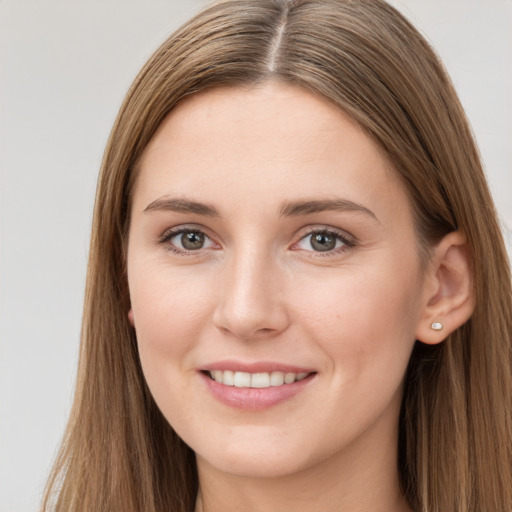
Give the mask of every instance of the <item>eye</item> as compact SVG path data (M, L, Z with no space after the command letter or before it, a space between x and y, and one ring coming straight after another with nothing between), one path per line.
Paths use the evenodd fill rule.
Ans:
M340 234L329 230L318 230L309 233L296 244L296 247L303 250L319 252L324 252L335 251L342 248L347 249L351 248L354 244Z
M176 250L186 252L191 252L203 249L214 247L215 243L202 231L195 229L188 229L184 228L177 231L173 231L164 236L162 241L170 244Z

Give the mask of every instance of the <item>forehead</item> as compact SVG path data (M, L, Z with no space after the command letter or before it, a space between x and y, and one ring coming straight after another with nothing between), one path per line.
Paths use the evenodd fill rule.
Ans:
M298 87L276 83L268 83L261 86L248 88L219 88L192 95L177 106L164 120L148 145L139 164L139 174L135 197L143 195L147 201L168 193L179 196L193 194L198 196L220 192L227 195L216 198L228 202L230 190L248 194L247 198L284 199L296 199L302 196L327 196L334 193L341 194L347 199L376 204L382 201L382 193L385 188L405 196L395 171L379 146L353 121L330 101Z

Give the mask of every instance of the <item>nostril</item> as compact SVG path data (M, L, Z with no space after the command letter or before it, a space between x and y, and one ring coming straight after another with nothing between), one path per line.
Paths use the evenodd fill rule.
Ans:
M263 334L267 334L273 332L273 329L269 328L261 328L256 331L256 334L260 333Z

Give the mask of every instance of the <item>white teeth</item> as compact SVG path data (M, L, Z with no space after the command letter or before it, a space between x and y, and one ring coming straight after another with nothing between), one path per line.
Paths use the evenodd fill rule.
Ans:
M284 383L287 384L293 383L295 381L296 375L295 373L286 373L284 376Z
M220 373L220 377L219 379L215 378L215 380L217 380L222 383L229 386L234 386L234 373L231 371L219 371Z
M280 386L284 384L284 373L279 371L275 371L270 374L270 385L273 386Z
M251 374L243 372L235 372L234 375L234 386L237 387L251 387Z
M296 373L289 372L287 373L279 371L258 373L236 372L230 371L215 370L209 372L210 377L217 382L221 383L228 386L233 386L243 388L266 388L272 386L280 386L302 380L310 374L306 372Z
M263 388L270 387L270 375L267 373L256 373L251 375L251 387L254 388Z

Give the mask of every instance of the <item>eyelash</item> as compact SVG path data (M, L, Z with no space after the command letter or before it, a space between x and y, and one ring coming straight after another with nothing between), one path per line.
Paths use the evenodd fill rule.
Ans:
M341 254L342 253L350 251L356 247L356 242L355 238L344 233L342 233L336 230L323 227L318 227L316 228L310 228L301 234L299 241L294 243L292 247L296 246L308 238L314 235L326 235L334 238L337 244L338 241L342 243L341 247L337 247L324 251L316 251L312 249L306 252L314 253L314 257L328 257ZM311 237L309 244L311 247ZM293 249L297 251L301 249Z
M302 250L299 248L293 248L314 235L323 235L333 237L338 242L342 243L341 247L336 247L324 251L306 250L306 251L315 255L311 257L327 257L350 251L355 248L357 244L355 238L347 235L335 230L323 227L311 228L301 234L300 239L291 246L291 250ZM212 238L201 228L193 226L179 226L181 227L168 229L157 241L161 244L166 244L168 249L175 254L182 256L186 256L195 255L201 251L204 247L194 250L189 250L178 248L170 242L173 238L186 233L192 233L202 235L212 243L215 244Z
M158 243L167 245L167 249L179 256L188 256L195 255L200 252L201 248L197 250L190 250L182 249L173 245L170 241L175 237L187 233L192 233L202 235L213 243L213 239L205 233L203 229L193 226L181 226L177 228L172 228L168 230L159 238Z

